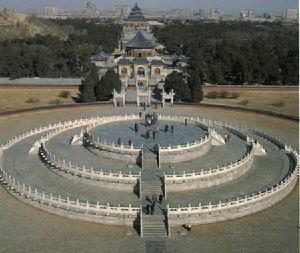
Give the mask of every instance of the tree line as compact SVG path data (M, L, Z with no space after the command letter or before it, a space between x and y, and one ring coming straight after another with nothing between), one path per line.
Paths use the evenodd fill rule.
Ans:
M64 27L71 26L73 32L69 34L68 38L63 40L58 37L50 35L36 35L31 38L21 38L19 39L0 41L0 76L14 79L22 77L47 77L51 78L64 77L84 77L88 72L91 66L90 56L102 50L108 53L112 52L117 45L121 32L121 26L113 24L100 24L95 21L91 21L80 19L60 20L46 22L56 22L59 26Z
M97 68L95 65L92 65L85 79L79 89L80 93L80 98L81 102L83 102L104 101L108 100L112 98L112 92L114 89L119 92L121 91L122 85L121 81L118 74L112 69L107 70L107 72L102 76L99 81L99 76Z
M247 83L252 84L279 85L298 85L299 80L298 75L298 25L286 26L280 23L268 24L260 24L241 22L232 22L208 23L196 21L183 24L176 22L163 28L158 28L154 29L154 33L159 42L163 43L166 47L166 51L179 54L184 54L190 57L189 63L192 68L197 70L200 79L202 83L206 82L216 84L234 84L239 85Z

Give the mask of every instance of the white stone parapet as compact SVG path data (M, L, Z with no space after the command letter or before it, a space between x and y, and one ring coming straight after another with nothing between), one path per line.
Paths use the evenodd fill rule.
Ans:
M178 152L186 152L196 148L200 147L210 141L211 141L211 136L209 135L205 135L204 137L198 140L196 140L193 142L188 142L185 144L180 144L173 146L170 145L166 147L161 147L160 145L159 150L160 154L162 155L165 153L169 154L173 152L177 153Z
M20 199L44 210L61 215L73 218L77 215L73 213L88 215L89 214L93 217L82 217L82 220L87 220L102 223L131 225L134 219L138 216L140 209L139 207L132 207L131 205L124 207L119 206L102 205L97 202L96 204L86 201L82 202L78 200L71 200L71 197L64 198L59 195L51 193L46 193L23 183L17 180L0 168L0 183L5 186L6 189L19 199ZM61 210L67 211L63 213Z
M100 140L100 138L92 135L91 134L92 142L95 146L97 148L101 150L104 150L112 152L121 153L125 153L138 155L143 147L144 146L138 147L134 147L133 143L129 146L122 143L119 145L114 142L110 143L106 141L108 140Z
M69 174L85 178L102 182L107 182L111 183L111 188L115 188L115 184L124 184L135 185L140 178L141 174L132 174L130 171L129 174L120 173L122 172L116 173L110 171L96 170L93 168L88 168L84 166L81 167L76 164L72 164L72 161L67 161L52 153L45 149L40 151L40 155L42 159L50 165Z
M212 137L212 145L218 146L221 145L225 145L226 143L226 142L223 136L216 131L215 129L209 128L208 131L209 129L209 133Z
M231 200L225 202L219 201L215 204L202 205L200 202L198 206L189 205L188 207L172 207L168 206L168 215L170 224L175 226L186 224L191 224L195 225L223 221L245 216L267 208L277 203L287 196L293 189L297 182L299 173L299 154L293 149L277 138L272 137L269 135L257 130L247 129L248 131L252 131L275 144L280 148L285 148L286 153L292 161L290 163L291 167L288 174L281 180L277 184L260 191L251 193L241 197Z
M227 220L251 214L269 207L277 203L289 194L297 182L297 170L295 167L287 176L274 186L268 188L258 192L254 192L225 202L220 201L215 204L202 205L200 202L198 206L179 207L172 207L168 206L168 212L169 222L173 225L191 224L195 225ZM296 154L289 153L294 156Z
M174 174L165 174L164 178L167 192L184 191L194 189L199 189L213 186L225 183L234 179L242 175L251 169L254 157L254 150L252 145L250 151L245 154L242 158L236 161L226 165L222 166L217 166L216 168L202 169L196 172L194 171L190 173L185 173L176 174L174 170Z

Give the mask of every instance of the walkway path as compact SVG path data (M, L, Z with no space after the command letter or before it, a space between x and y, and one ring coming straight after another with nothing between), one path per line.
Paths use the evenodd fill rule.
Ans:
M163 196L164 195L163 188L163 183L161 180L162 177L161 172L158 171L158 167L156 155L147 149L145 149L143 155L143 169L142 173L141 178L140 198L142 203L141 226L141 237L145 238L147 242L148 241L159 241L167 237L168 233L167 228L167 218L166 207L165 202Z

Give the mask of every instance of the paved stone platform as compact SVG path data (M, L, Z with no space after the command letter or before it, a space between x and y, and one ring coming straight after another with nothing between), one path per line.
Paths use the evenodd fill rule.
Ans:
M254 192L257 192L264 189L269 186L275 184L283 178L287 174L289 166L289 161L287 156L283 152L278 150L274 145L260 139L259 140L266 149L268 156L256 157L254 161L253 168L246 174L236 179L221 185L203 189L186 191L184 192L169 193L168 196L170 205L176 207L177 205L186 206L190 203L197 206L200 201L203 204L208 204L209 201L216 204L219 200L223 201Z
M37 155L29 155L28 150L36 138L37 137L31 137L17 144L3 154L3 167L13 176L24 182L26 184L30 184L33 188L37 188L48 193L61 194L61 196L65 198L69 196L73 199L87 200L91 203L95 203L97 201L102 204L106 205L108 203L115 206L119 204L128 206L130 204L138 207L138 197L133 192L113 191L105 189L100 186L91 185L87 183L82 183L76 176L71 179L65 178L58 174L48 169L39 159Z
M98 252L99 247L107 252L118 252L125 248L130 252L147 252L145 246L134 232L132 236L126 237L123 233L126 229L84 223L61 218L42 212L13 199L0 189L0 202L6 203L0 207L0 215L7 218L1 220L1 226L11 228L0 233L5 252L32 252L37 251L52 252L49 239L56 244L57 252L65 252L66 249L79 252ZM209 225L194 227L191 234L182 237L176 233L180 228L172 228L172 239L168 239L165 246L166 252L199 252L199 248L205 252L215 252L220 249L224 252L257 252L298 252L297 234L298 194L297 188L290 196L275 206L257 214L232 221ZM276 134L280 134L292 144L297 145L295 139L297 127L282 120L268 119L268 126L264 128L271 130ZM285 172L279 168L285 164L285 158L277 155L275 150L271 150L274 154L274 158L278 159L274 170L260 171L261 177L270 180L262 182L255 176L247 178L244 182L252 184L251 178L257 184L271 182ZM262 127L265 122L262 116L255 117L255 120L244 115L236 115L240 121L246 120L247 124ZM7 122L0 125L2 131L5 125L8 133L19 132L15 125L17 121L9 120L14 123ZM282 132L272 126L272 121L281 123L282 128L290 130ZM22 120L18 122L25 127L31 128L32 123ZM52 118L63 118L63 113L58 113ZM80 111L64 116L71 117L75 114L80 115ZM222 113L222 117L228 116L233 117L230 113ZM209 110L200 113L205 116ZM52 120L51 117L47 117L44 121ZM272 149L271 145L266 144L268 149ZM8 137L0 135L1 140ZM259 161L261 167L265 162ZM269 178L271 172L275 177ZM34 115L33 120L39 121ZM39 232L43 227L45 232ZM23 160L17 162L22 165ZM31 173L27 170L26 176ZM217 111L214 115L220 115ZM14 243L10 244L13 238ZM87 114L92 114L91 110ZM8 129L9 124L13 124ZM42 165L39 169L44 169ZM237 187L237 192L241 189ZM30 234L28 229L30 226Z
M193 142L200 139L205 136L205 132L200 128L194 125L190 125L190 124L186 126L182 123L171 121L159 120L159 130L156 135L154 140L151 133L149 139L146 139L146 131L148 130L155 129L155 127L145 127L144 120L132 121L114 123L110 124L106 124L95 128L90 131L92 134L101 139L106 139L109 143L113 142L117 143L119 136L123 143L127 145L130 139L134 146L141 146L146 144L149 147L153 147L156 143L163 147L168 145L175 146L181 144L185 144L188 142ZM135 133L134 128L134 123L138 123L139 129L138 133ZM165 133L165 127L167 124L169 127L169 131ZM174 128L174 133L171 132L171 126L175 127Z

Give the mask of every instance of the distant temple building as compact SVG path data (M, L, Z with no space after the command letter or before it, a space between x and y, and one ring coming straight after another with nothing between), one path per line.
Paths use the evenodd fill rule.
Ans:
M143 97L143 92L149 104L149 94L157 87L161 89L163 88L164 81L167 75L174 71L181 72L182 68L186 62L186 58L182 56L161 54L158 50L163 46L158 44L155 38L151 32L149 21L146 20L140 8L136 4L132 9L128 17L124 22L123 27L123 33L119 42L119 46L113 54L113 57L102 52L97 55L92 56L92 60L100 70L101 76L105 73L107 69L111 68L115 70L119 75L123 85L124 92L130 93L133 89L135 94L131 96L133 101L142 101L142 99L138 98L139 94Z

